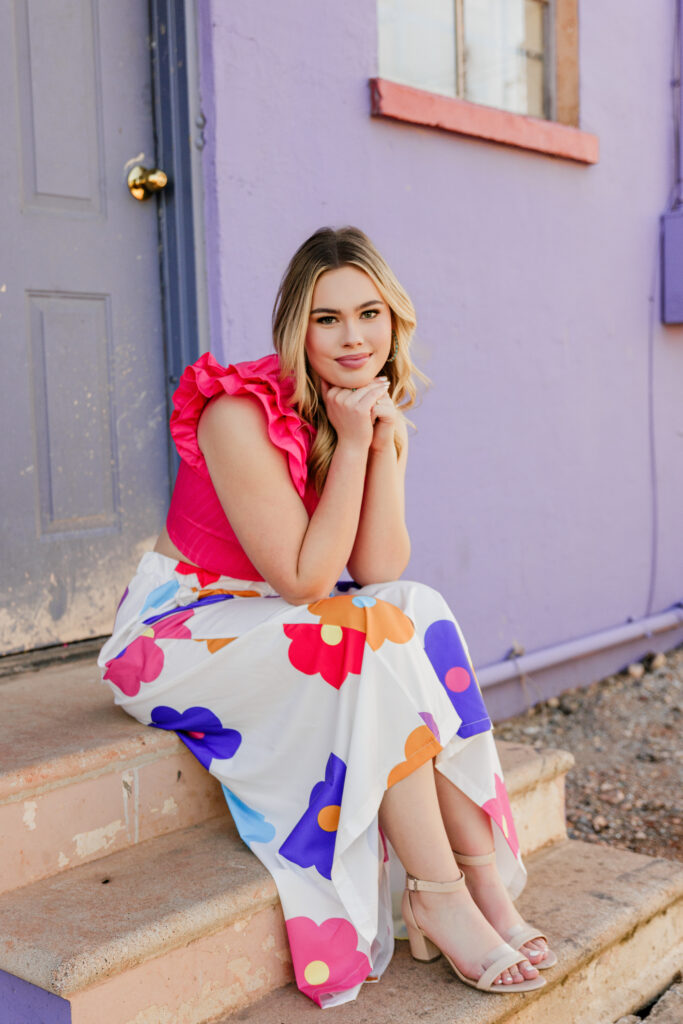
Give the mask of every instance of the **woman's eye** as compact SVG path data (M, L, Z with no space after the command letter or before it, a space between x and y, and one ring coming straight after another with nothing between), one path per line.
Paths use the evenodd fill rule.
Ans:
M317 321L318 323L325 324L334 321L335 318L331 315L326 315L318 318Z
M375 318L378 314L379 310L370 309L368 310L364 310L361 315L361 316L365 317L367 313L368 314L368 318Z

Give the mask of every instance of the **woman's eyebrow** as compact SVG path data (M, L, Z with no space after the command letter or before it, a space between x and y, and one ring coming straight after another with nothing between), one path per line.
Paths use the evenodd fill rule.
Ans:
M311 310L311 315L323 313L339 314L341 311L337 309L318 307L318 308ZM381 299L367 301L355 308L357 312L362 309L371 305L382 304L383 300Z

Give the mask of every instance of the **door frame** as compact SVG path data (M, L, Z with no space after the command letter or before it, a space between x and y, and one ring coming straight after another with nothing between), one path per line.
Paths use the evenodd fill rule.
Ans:
M162 317L165 355L167 404L169 415L172 409L172 397L184 368L209 348L208 305L204 235L202 154L206 120L201 107L196 4L193 0L149 0L154 122L157 165L168 174L169 184L159 195L158 214ZM174 446L169 445L170 481L172 487L179 460Z

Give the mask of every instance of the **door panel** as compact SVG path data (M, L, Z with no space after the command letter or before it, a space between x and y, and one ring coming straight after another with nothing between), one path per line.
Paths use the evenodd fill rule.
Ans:
M143 550L151 546L164 518L169 489L167 416L160 293L156 199L142 204L132 199L125 184L128 163L154 164L148 12L141 0L49 0L5 0L0 5L0 104L3 140L12 140L0 148L0 223L4 250L0 266L0 351L2 355L0 430L2 469L2 587L0 591L0 653L106 634L111 626L116 603Z

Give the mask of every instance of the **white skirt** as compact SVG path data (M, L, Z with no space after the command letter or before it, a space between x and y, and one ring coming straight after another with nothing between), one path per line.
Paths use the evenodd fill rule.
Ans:
M113 634L100 652L99 665L118 705L143 724L174 731L220 783L241 837L273 876L281 899L298 987L323 1008L356 998L364 979L380 977L391 958L394 944L390 868L394 856L378 827L378 810L385 790L428 760L492 818L499 871L514 899L527 880L491 728L462 633L443 598L426 585L404 581L365 586L340 583L329 597L308 606L291 606L265 582L236 580L197 569L154 552L145 553L119 607Z

